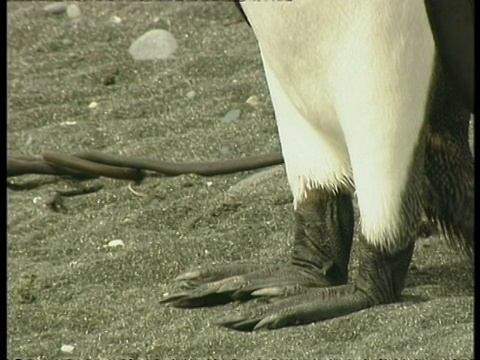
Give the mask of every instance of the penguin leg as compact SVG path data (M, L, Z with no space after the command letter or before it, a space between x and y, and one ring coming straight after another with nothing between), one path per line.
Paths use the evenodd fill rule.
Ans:
M325 108L323 112L325 125L321 132L317 130L300 114L267 66L267 78L271 92L287 170L287 176L294 196L295 216L295 237L293 251L290 262L277 265L251 265L235 264L207 267L180 275L177 279L184 281L194 288L166 296L160 301L178 307L187 307L210 306L235 300L245 300L257 296L289 296L306 292L307 288L333 286L346 283L348 276L348 266L353 234L354 220L351 196L352 189L350 164L348 158L348 153L339 124L331 109Z
M340 191L335 193L324 190L310 190L307 198L298 205L295 211L295 237L292 255L289 263L270 266L234 264L208 267L181 275L176 279L186 281L193 289L169 295L160 301L184 308L216 305L234 300L246 300L256 297L290 296L307 292L310 287L324 287L345 284L348 278L348 266L353 236L354 219L351 195Z
M436 92L432 99L431 108L431 114L428 124L425 158L425 170L427 178L427 185L425 193L425 212L428 218L438 223L446 235L451 244L460 247L473 262L474 240L474 162L469 146L468 136L470 113L463 107L448 78L443 75L443 71L439 66L438 71Z
M252 331L264 329L275 329L290 326L307 324L346 315L377 305L390 303L398 300L403 289L406 275L414 248L414 242L409 243L406 248L392 253L380 251L376 246L369 244L365 238L361 235L359 255L360 267L357 280L353 283L344 285L322 288L309 288L303 293L277 301L267 306L255 308L250 312L238 315L227 316L219 320L220 325L239 331Z
M374 306L398 301L403 290L417 235L416 230L421 220L422 208L421 195L424 183L423 161L425 142L423 126L427 104L427 95L430 81L429 64L425 64L426 69L420 69L415 83L401 79L401 72L385 60L382 70L388 73L365 72L372 81L363 80L361 71L344 77L349 79L345 86L354 86L356 82L363 85L364 92L351 97L342 94L348 94L340 82L332 95L337 103L336 109L342 126L349 152L361 218L358 254L359 266L358 275L352 282L343 285L323 288L310 288L304 293L252 311L248 313L222 319L220 324L233 329L243 331L270 329L315 322L345 315ZM412 88L419 85L421 92ZM372 74L378 74L378 78L372 78Z
M297 230L291 264L244 273L210 282L212 270L207 269L180 277L201 283L191 290L171 295L162 300L178 307L190 307L214 305L234 299L245 299L255 296L272 297L282 295L288 298L241 315L219 320L221 325L240 331L275 328L310 323L348 314L376 305L397 301L403 289L421 215L421 204L418 192L422 187L422 160L424 140L420 135L427 99L409 107L405 116L412 121L403 121L402 126L395 126L395 121L401 121L403 113L392 117L390 108L383 109L387 113L376 112L377 106L359 106L355 104L340 104L337 111L342 121L329 122L327 116L321 129L316 128L299 114L266 64L265 69L275 109L289 181L294 196ZM352 169L359 202L362 230L359 253L359 275L354 283L346 284L353 220L349 192L351 181L349 177ZM404 100L391 95L392 100L380 99L384 106L394 106L395 99L402 105ZM375 98L352 98L365 104L375 103ZM366 94L381 94L383 88ZM341 124L345 128L338 131L334 124ZM348 144L348 153L345 148L338 144ZM327 108L322 113L331 114ZM392 79L387 75L382 78Z
M398 301L404 286L407 273L413 252L415 239L414 224L418 224L418 218L407 212L411 209L416 215L420 215L420 205L414 182L411 182L402 202L402 213L398 232L391 234L387 232L384 236L390 236L393 244L402 244L401 247L394 246L390 248L386 248L380 244L388 243L387 239L367 237L363 232L359 237L359 247L357 251L359 262L359 271L356 280L349 284L320 288L307 288L304 292L263 307L255 308L251 311L243 314L225 317L218 322L223 326L240 331L250 331L264 329L275 329L287 326L306 324L346 315L377 305L390 303Z
M362 16L341 36L324 47L306 45L302 42L302 53L305 61L296 62L297 57L284 57L281 49L269 44L283 45L290 37L277 36L275 31L261 31L266 20L261 18L257 30L267 79L276 115L289 182L294 196L297 226L306 234L302 241L296 241L291 263L285 267L267 269L268 274L255 272L201 285L187 292L168 298L173 304L205 306L204 300L231 292L233 297L246 291L251 296L270 296L279 294L292 296L233 318L222 319L220 323L233 329L247 331L310 323L349 314L376 305L399 301L410 263L422 209L424 137L423 128L434 58L434 46L426 18L416 18L418 3L412 2L407 6L389 2L387 7L364 8L368 19L373 18L375 26L366 26ZM347 237L328 232L328 239L312 236L316 217L304 216L323 208L323 215L337 212L327 209L332 195L338 210L341 196L347 196L354 180L361 218L361 230L358 253L359 275L350 283L344 284L343 266L332 253L332 249L342 249L340 259L346 259L350 249ZM330 229L348 234L338 217ZM293 274L299 275L292 285L284 279ZM315 281L303 282L306 273L312 274ZM251 283L266 280L262 285L252 289ZM376 9L392 10L381 16ZM320 222L323 232L330 227ZM336 246L329 246L331 240Z
M421 218L421 198L418 190L421 189L422 177L415 165L420 164L422 141L414 155L417 160L413 162L406 186L399 192L401 196L398 211L397 224L387 224L385 217L378 220L386 226L382 228L375 228L372 223L362 224L362 232L359 236L357 252L359 268L357 277L350 283L337 286L308 288L303 292L262 307L255 308L251 311L243 314L225 317L218 322L223 326L240 331L251 331L265 329L275 329L287 326L306 324L342 316L378 305L399 301L405 282L414 247L416 236L416 228ZM363 207L360 199L360 214L367 209L372 211L374 207L371 203ZM383 202L373 200L379 206ZM388 203L390 199L382 199ZM380 195L376 200L382 200ZM391 196L396 197L393 192Z
M455 95L453 88L437 62L425 131L420 137L420 141L415 151L409 182L404 192L400 214L400 228L393 237L398 239L390 244L406 244L405 248L380 249L378 244L386 243L371 235L369 240L362 232L360 239L358 254L360 263L359 275L354 284L324 289L309 289L308 293L289 298L247 314L222 319L222 325L238 330L248 331L262 329L272 329L295 324L301 324L326 319L380 303L386 303L398 300L402 290L413 250L415 236L411 230L415 226L420 207L418 190L422 185L421 171L422 167L422 147L425 146L423 162L427 182L423 200L423 206L429 218L438 222L450 241L466 252L473 262L474 186L473 157L468 144L468 129L470 114Z

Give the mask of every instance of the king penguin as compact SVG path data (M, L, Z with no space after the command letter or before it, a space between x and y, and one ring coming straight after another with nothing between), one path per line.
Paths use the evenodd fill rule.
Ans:
M468 145L468 125L473 106L473 91L468 84L459 93L454 86L455 62L448 58L448 49L437 11L422 0L373 0L361 1L339 0L296 0L292 1L243 1L241 7L257 38L268 86L274 109L289 184L293 195L295 227L292 253L287 263L272 266L235 264L207 267L181 274L177 279L188 283L193 288L166 296L161 302L184 308L205 306L257 297L284 297L273 303L247 313L221 319L218 324L240 331L278 328L315 322L346 315L381 304L399 301L406 279L422 214L437 222L451 243L460 246L473 260L474 184L473 158ZM353 199L358 201L359 215L358 254L359 268L356 278L349 280L349 262L354 233Z

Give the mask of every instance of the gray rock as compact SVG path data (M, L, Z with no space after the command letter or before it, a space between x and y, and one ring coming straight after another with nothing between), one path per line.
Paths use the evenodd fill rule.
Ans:
M241 111L238 109L231 109L221 120L222 122L229 123L238 120L239 116L240 118Z
M66 8L67 16L72 19L73 19L77 18L81 16L81 11L79 7L75 4L71 4Z
M258 172L240 181L236 184L230 187L227 192L231 194L238 195L250 192L254 188L265 182L270 181L275 178L277 178L285 176L285 171L283 165L278 165Z
M73 45L73 41L71 39L67 38L63 40L62 39L62 44L65 46L71 46Z
M43 9L47 14L57 14L55 15L61 14L65 12L67 8L67 4L63 2L55 2L57 3L52 3L45 6Z
M192 99L196 94L195 91L191 90L192 91L187 92L186 96L188 99Z
M165 30L159 29L155 29L147 32L134 41L128 51L135 60L143 60L166 59L175 52L178 47L177 41L171 33Z

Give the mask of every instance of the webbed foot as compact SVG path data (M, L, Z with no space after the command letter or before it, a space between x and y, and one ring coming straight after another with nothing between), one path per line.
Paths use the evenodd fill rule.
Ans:
M264 329L276 329L288 326L302 325L345 315L365 309L375 305L397 301L403 289L406 275L413 251L414 246L413 242L404 250L391 254L380 251L362 239L359 275L354 283L336 286L323 276L313 276L290 264L274 266L202 284L189 291L172 295L163 300L177 307L192 307L219 304L221 299L226 301L237 300L245 300L255 297L263 297L278 299L266 305L256 307L249 312L226 316L218 321L219 325L239 331L254 331ZM208 278L216 271L210 268L193 273L185 273L181 278L192 278L197 281L203 277Z

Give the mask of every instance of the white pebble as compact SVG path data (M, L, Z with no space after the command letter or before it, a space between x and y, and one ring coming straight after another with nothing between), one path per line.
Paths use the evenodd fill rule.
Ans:
M63 126L70 126L75 125L78 123L75 121L64 121L66 122L61 122L60 125Z
M196 95L195 91L191 90L192 91L189 91L186 95L187 98L191 99Z
M69 18L74 19L80 17L81 13L81 11L79 7L75 4L69 4L66 10L67 14L67 15Z
M25 146L29 146L31 145L33 141L33 137L30 135L28 135L28 137L25 143Z
M94 101L92 101L89 105L88 107L91 109L92 109L98 106L98 103Z
M112 247L116 247L120 246L124 247L125 246L123 241L120 239L114 239L116 240L111 240L107 245L107 246Z
M72 354L74 349L75 349L74 346L70 345L62 345L61 347L61 351L65 353Z
M71 46L73 45L73 41L72 40L67 38L67 39L62 40L62 44L66 46Z
M120 24L122 21L123 20L119 17L117 16L113 16L110 18L110 22L114 24Z

